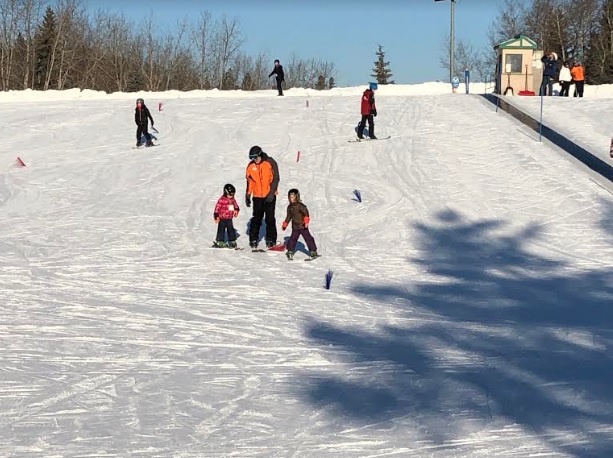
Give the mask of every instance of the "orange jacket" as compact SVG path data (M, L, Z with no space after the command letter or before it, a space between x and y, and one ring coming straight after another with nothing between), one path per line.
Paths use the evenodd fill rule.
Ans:
M262 160L258 165L252 160L248 165L246 169L247 190L246 192L247 196L252 194L254 198L265 198L269 193L271 188L271 184L273 180L273 170L271 164L267 161Z
M570 69L571 75L574 81L583 81L584 79L584 71L582 66L573 66L571 70Z

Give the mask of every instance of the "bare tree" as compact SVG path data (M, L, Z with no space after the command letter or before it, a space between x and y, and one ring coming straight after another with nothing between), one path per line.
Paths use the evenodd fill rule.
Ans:
M564 7L567 12L568 20L567 26L571 41L568 58L576 58L580 60L584 60L588 50L590 40L597 28L600 13L602 10L600 0L567 0Z
M186 18L176 23L174 31L165 35L162 46L160 56L160 67L165 73L165 79L164 90L170 90L172 77L176 77L176 71L180 61L179 56L183 56L186 50L186 38L189 32L188 22Z
M236 55L240 47L244 42L238 19L229 19L223 15L220 21L216 24L213 41L214 59L216 70L217 83L216 86L220 89L224 88L223 80L230 65L232 60Z
M35 27L40 19L44 0L0 0L0 82L3 91L20 86L25 89L29 86L33 69L34 51L33 47ZM20 54L20 60L16 59L15 52Z
M193 43L195 48L194 53L194 57L197 63L199 78L199 89L208 89L209 87L210 76L208 73L208 66L211 43L212 25L211 13L208 11L201 12L197 23L191 34Z
M491 46L493 47L500 43L512 38L517 35L525 33L526 25L526 5L524 0L504 0L504 3L499 7L497 19L490 25L487 33Z
M52 88L86 87L106 91L124 91L208 88L234 89L240 86L247 90L268 88L269 58L264 52L252 57L241 52L244 37L237 19L222 18L214 23L210 13L203 11L194 26L186 19L177 23L173 29L164 35L160 35L151 15L138 24L128 21L125 16L101 10L90 16L83 0L54 0L52 9L48 0L0 0L0 87L4 90L29 87L45 90ZM288 69L295 86L314 87L319 76L330 80L337 74L333 63L316 59L300 59L295 55Z
M34 36L36 28L36 24L40 21L45 1L43 0L24 0L20 3L23 7L21 16L20 27L23 39L24 49L24 59L21 63L22 75L21 85L23 89L32 87L34 67Z
M145 90L150 91L155 91L159 90L160 82L160 76L158 70L158 62L161 46L158 38L155 33L155 27L151 14L141 23L140 38L144 47L144 64L142 68L142 73L145 83Z
M474 48L472 44L464 42L463 40L457 40L454 52L454 76L457 76L461 81L464 75L464 71L474 69L478 64L480 59L480 55ZM447 37L442 47L443 48L441 56L439 57L440 67L449 71L450 67L450 51L449 53L450 41L448 37Z

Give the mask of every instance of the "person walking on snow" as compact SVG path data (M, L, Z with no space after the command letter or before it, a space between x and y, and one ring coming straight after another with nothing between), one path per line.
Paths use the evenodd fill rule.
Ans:
M266 246L269 248L277 244L277 234L275 214L276 198L280 177L277 162L265 153L259 146L255 145L249 150L249 157L250 161L246 169L246 193L245 198L246 206L250 207L253 199L253 215L250 222L249 233L250 248L256 249L258 244L261 225L264 218L266 226Z
M216 240L213 246L215 248L236 248L236 232L233 223L233 218L238 216L240 209L234 197L236 190L232 184L226 184L223 190L224 194L219 198L215 206L213 217L215 222L218 226ZM224 241L227 235L228 242Z
M363 135L366 122L368 120L368 134L370 139L377 139L374 132L374 119L377 115L377 111L375 103L374 91L378 89L377 83L370 82L368 90L367 88L364 92L361 101L361 120L359 124L357 133L358 139L364 139Z
M283 68L278 59L277 58L274 62L274 67L272 71L269 75L269 79L272 75L276 75L276 81L278 93L278 96L283 96L282 82L284 81L284 72Z
M286 255L289 260L293 260L296 244L301 235L306 242L311 259L318 257L316 244L309 230L310 217L308 209L305 204L301 203L299 190L294 188L288 191L288 196L289 204L287 208L287 216L282 224L282 228L285 232L289 223L292 222L292 232L287 244L287 250Z
M135 122L137 126L136 136L137 140L136 145L138 148L141 144L141 136L144 135L146 139L146 146L149 147L154 145L151 139L151 136L148 131L148 120L151 120L151 126L154 127L154 121L149 110L145 104L143 98L138 98L136 102L135 117Z

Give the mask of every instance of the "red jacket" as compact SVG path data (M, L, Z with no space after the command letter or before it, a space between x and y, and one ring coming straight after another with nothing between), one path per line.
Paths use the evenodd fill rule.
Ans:
M218 218L224 220L231 219L237 215L238 217L239 207L234 197L228 197L223 195L218 200L214 210L214 218Z
M361 115L367 116L373 113L376 109L374 95L374 91L368 89L364 91L361 101Z

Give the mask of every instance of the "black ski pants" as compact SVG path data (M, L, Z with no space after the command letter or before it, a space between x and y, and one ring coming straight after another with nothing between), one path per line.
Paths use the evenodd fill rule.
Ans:
M585 81L575 81L575 86L574 97L583 97L584 91L584 87Z
M228 242L236 241L236 232L234 228L232 219L221 219L218 224L217 232L216 241L221 242L225 241L225 235L227 235Z
M279 96L283 96L282 80L280 78L276 78L276 81L278 93Z
M362 117L358 127L358 131L357 134L359 138L362 138L363 136L364 129L366 125L366 122L368 122L368 133L370 138L373 138L375 136L374 129L374 118L372 114L368 115L362 115Z
M277 232L275 215L276 195L271 202L266 202L266 198L255 197L252 199L253 211L253 215L251 219L249 233L249 238L250 244L259 241L259 234L263 219L265 220L266 228L266 234L265 238L267 243L277 244Z
M151 142L151 136L148 131L148 124L138 124L137 127L136 137L138 142L140 142L142 134L143 135L144 135L146 139L147 142Z

